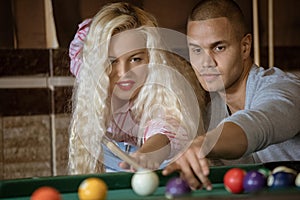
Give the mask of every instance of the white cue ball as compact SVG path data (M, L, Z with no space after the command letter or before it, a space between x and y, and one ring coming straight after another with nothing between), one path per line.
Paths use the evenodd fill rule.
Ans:
M138 171L132 176L131 183L132 188L135 193L141 196L146 196L154 193L156 190L159 184L159 179L158 175L154 172L150 171Z

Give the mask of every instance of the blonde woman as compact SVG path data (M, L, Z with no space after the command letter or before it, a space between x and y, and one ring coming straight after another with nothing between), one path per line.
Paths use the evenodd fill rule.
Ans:
M105 6L91 19L85 21L81 24L74 41L70 44L71 71L76 77L73 98L73 110L70 128L69 151L69 161L68 165L70 174L99 173L106 171L118 171L131 169L129 165L118 158L102 144L102 138L107 137L114 141L123 150L128 152L141 166L151 169L162 167L164 162L171 160L189 145L191 140L197 135L203 132L202 116L201 109L204 105L204 94L197 81L188 62L174 53L168 51L160 37L155 18L141 9L126 3L113 3Z

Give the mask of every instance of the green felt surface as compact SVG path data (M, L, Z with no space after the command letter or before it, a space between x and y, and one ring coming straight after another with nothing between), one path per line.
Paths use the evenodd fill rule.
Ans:
M160 179L160 186L155 193L149 196L143 197L136 195L131 188L131 178L133 174L124 172L120 173L93 174L87 175L68 176L46 177L9 180L0 181L0 200L29 200L33 191L39 187L44 186L50 186L54 187L60 191L63 200L77 200L78 198L77 191L80 184L83 180L89 177L98 177L105 181L108 186L108 191L107 200L133 200L137 199L150 200L167 199L164 194L166 182L172 177L178 175L176 173L166 177L161 175L161 171L156 171ZM210 170L210 179L213 184L213 191L200 190L194 191L187 195L175 199L256 199L281 199L285 198L290 199L300 199L300 188L293 187L282 190L272 190L268 188L258 193L252 194L231 194L224 189L223 181L223 177L227 170L234 167L239 167L244 169L247 171L261 168L261 167L266 166L270 168L270 165L255 164L257 165L244 165L220 167L212 167Z

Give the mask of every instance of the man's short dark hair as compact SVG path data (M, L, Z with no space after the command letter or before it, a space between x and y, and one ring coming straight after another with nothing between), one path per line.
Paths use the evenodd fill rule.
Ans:
M189 17L189 21L197 21L210 19L223 17L227 18L230 22L236 28L238 33L240 33L242 37L243 36L248 33L249 33L249 29L246 22L244 15L241 9L237 3L235 1L231 0L202 0L194 7Z

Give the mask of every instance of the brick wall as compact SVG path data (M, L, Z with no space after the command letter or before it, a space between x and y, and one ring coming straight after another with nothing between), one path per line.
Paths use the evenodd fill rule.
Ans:
M61 175L66 174L68 138L68 130L70 115L70 101L73 81L73 77L69 74L69 61L66 49L59 49L55 50L47 49L6 50L2 49L0 52L0 179L8 179L41 176Z

